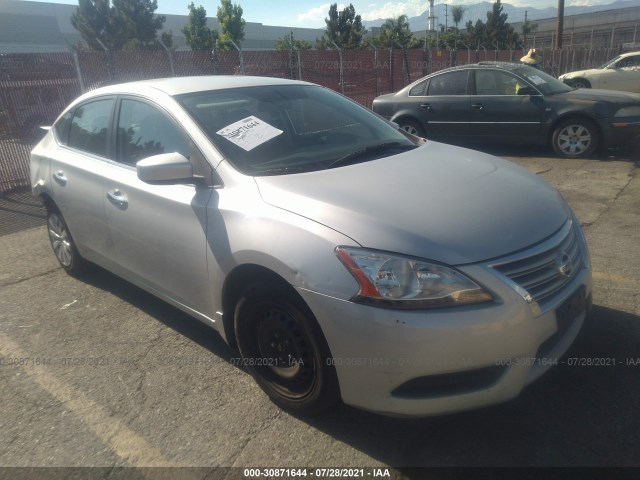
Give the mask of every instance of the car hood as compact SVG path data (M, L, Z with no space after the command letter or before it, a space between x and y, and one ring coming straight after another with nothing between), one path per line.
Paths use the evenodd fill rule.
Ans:
M563 79L566 78L582 77L586 75L590 75L593 74L598 75L598 74L603 72L603 69L589 69L587 70L570 72L562 75L559 78Z
M640 102L640 94L622 91L613 90L597 89L582 88L570 91L563 94L574 99L601 102L601 101L618 102L616 103Z
M505 255L527 247L548 237L562 226L569 216L568 208L557 192L543 180L510 162L478 152L429 141L423 146L409 152L364 163L322 171L282 176L254 177L264 202L319 222L348 236L364 247L394 252L434 260L452 265L473 263Z

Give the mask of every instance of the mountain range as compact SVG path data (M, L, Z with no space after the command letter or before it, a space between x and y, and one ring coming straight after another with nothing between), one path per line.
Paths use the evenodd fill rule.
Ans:
M531 21L547 18L555 18L557 14L557 8L551 7L540 9L532 7L518 7L502 2L503 12L508 14L508 23L514 23L523 22L527 11L527 19ZM565 16L602 11L607 10L640 6L640 0L617 0L609 4L596 6L565 6ZM486 22L487 12L492 10L493 2L486 2L464 5L466 10L458 28L463 28L470 19L474 23L479 19ZM436 3L434 13L436 25L443 25L454 26L451 14L451 7L456 5L454 0L448 4ZM428 10L425 10L422 14L408 19L410 28L414 32L427 30L428 21ZM363 21L365 28L379 27L384 23L385 19L378 19L369 21Z

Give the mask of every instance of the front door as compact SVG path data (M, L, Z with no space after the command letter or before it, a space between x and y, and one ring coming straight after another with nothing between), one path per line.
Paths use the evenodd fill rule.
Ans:
M119 266L127 272L129 277L185 306L205 314L211 311L212 295L210 291L206 255L206 210L212 190L206 187L188 183L169 185L150 185L138 179L135 165L137 161L155 154L177 152L189 158L191 148L189 138L165 111L154 105L138 99L123 98L120 102L117 124L115 161L109 163L105 169L104 195L107 220L116 248Z
M476 95L472 96L469 104L472 122L470 126L470 134L474 141L480 142L519 143L545 143L545 123L551 111L547 106L542 95L519 95L517 91L524 86L528 86L524 81L504 71L488 69L479 69L474 72L474 82Z

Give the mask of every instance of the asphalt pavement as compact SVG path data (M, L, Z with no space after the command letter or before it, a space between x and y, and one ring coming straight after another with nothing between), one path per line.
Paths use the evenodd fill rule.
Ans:
M217 467L389 467L391 476L414 476L410 467L528 467L640 467L640 227L640 176L634 162L623 159L568 160L520 155L508 158L540 175L561 191L581 221L590 247L594 272L594 310L583 332L560 365L525 390L517 399L494 407L442 417L418 419L389 418L342 406L317 418L296 418L273 405L245 371L233 365L237 353L226 346L214 331L118 277L99 269L76 279L65 274L52 255L39 207L27 194L9 208L4 197L0 203L0 385L0 467L105 467L90 471L92 476L115 479L113 467L200 467L189 472L192 478L243 477L244 469L221 470ZM65 479L75 472L62 469ZM438 471L433 471L430 478L440 478Z

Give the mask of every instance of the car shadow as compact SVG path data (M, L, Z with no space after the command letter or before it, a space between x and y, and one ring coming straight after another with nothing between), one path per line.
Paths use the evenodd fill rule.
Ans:
M94 287L108 292L125 302L133 305L151 317L196 343L227 362L233 357L237 357L237 352L227 345L222 338L214 329L140 288L131 284L122 278L108 271L97 266L92 266L89 270L76 276L77 279Z
M637 380L640 369L640 316L603 306L595 306L580 335L558 366L530 386L516 399L503 404L479 410L429 418L393 418L367 412L343 405L315 417L297 417L302 421L337 440L345 443L375 459L413 476L412 467L521 466L640 466L640 415L640 384ZM106 291L129 303L229 363L231 358L238 355L211 328L139 288L135 288L109 272L97 268L79 279Z

